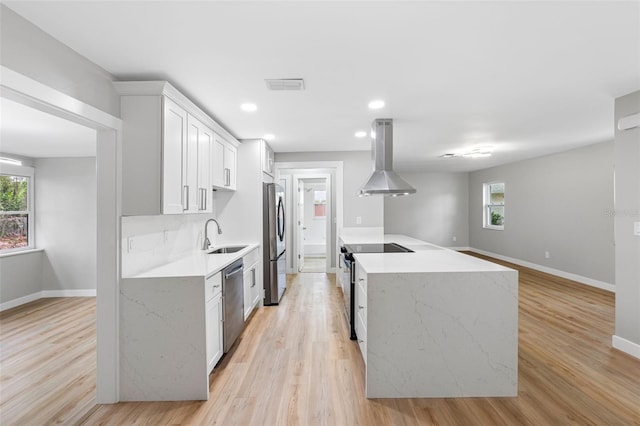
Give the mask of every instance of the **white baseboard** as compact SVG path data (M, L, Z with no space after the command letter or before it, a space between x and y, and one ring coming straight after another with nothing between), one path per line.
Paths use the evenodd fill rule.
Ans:
M9 309L31 302L37 300L41 298L41 292L37 292L32 294L15 299L5 302L0 304L0 312Z
M456 251L470 251L472 250L468 247L445 247L448 249Z
M43 298L64 297L96 297L97 291L96 289L82 289L78 290L50 290L37 292L32 294L8 301L0 304L0 312Z
M494 253L470 247L469 251L512 263L529 268L564 278L571 280L594 287L615 293L615 285L597 280L544 266Z
M626 353L636 358L640 359L640 344L635 343L623 338L613 334L612 339L612 346L617 349Z
M97 291L96 289L79 289L75 290L42 290L42 298L67 297L96 297Z

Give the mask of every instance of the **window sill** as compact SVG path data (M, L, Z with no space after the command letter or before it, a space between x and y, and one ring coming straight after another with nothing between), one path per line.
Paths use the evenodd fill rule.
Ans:
M0 253L0 258L8 257L27 254L44 251L44 249L42 248L31 248L29 249L21 250L3 253Z
M504 230L504 226L486 225L482 228L490 230L495 230L502 231Z

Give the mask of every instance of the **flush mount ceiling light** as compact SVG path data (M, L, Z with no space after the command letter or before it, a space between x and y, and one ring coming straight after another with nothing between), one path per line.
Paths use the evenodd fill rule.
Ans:
M478 158L487 157L491 156L493 151L493 147L489 146L483 146L485 147L480 147L472 149L468 151L463 152L462 155L463 157L474 158Z
M248 112L253 112L257 110L257 105L252 103L243 103L240 107L243 111Z
M268 141L275 139L275 135L271 134L265 134L264 136L263 134L263 139L267 140Z
M374 100L368 103L369 110L370 109L374 109L374 110L383 108L385 106L385 102L381 100Z
M5 157L0 157L0 163L10 164L15 165L21 166L22 165L22 161L11 158Z
M355 132L355 137L360 138L362 138L367 136L367 132L365 131L359 131Z

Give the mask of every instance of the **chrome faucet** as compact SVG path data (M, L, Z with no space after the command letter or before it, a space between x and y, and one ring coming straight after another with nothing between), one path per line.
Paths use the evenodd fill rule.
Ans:
M212 221L216 223L217 227L217 232L218 234L222 234L222 230L217 220L212 218L213 219L208 219L205 224L204 230L205 236L202 250L207 250L211 244L209 239L208 236L208 224Z

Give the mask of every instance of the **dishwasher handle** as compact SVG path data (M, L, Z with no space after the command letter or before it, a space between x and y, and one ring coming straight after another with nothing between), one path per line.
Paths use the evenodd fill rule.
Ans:
M243 271L244 267L245 266L241 265L230 271L225 273L225 279L227 279L232 276L238 273Z

